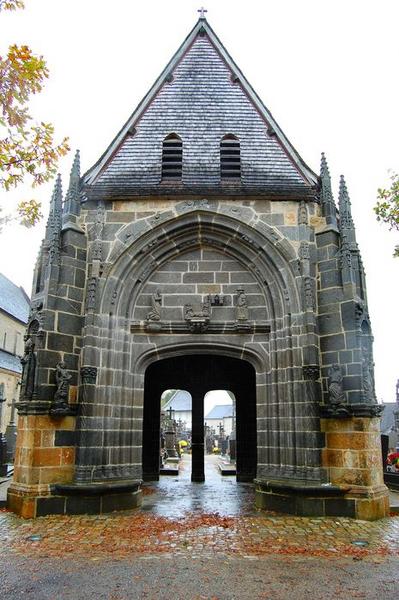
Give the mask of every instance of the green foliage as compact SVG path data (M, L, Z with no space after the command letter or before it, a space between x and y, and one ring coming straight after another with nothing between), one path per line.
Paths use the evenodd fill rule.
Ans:
M53 125L45 122L36 123L28 112L28 104L31 96L40 92L49 74L43 57L34 55L28 46L11 45L5 57L0 56L0 187L7 191L28 179L33 187L48 181L55 175L59 159L69 151L68 141L66 137L59 143L55 143ZM32 201L19 203L18 211L25 225L33 225L41 216L39 203ZM22 0L0 0L0 10L13 10L24 7Z
M18 206L18 213L21 220L21 224L27 227L31 227L37 223L43 216L40 211L41 205L40 203L33 199L32 200L20 202Z
M390 178L391 180L391 186L387 189L383 188L379 188L377 197L378 201L374 209L377 216L377 220L388 224L389 228L399 230L399 174L393 173ZM394 256L399 257L399 245L397 245L394 252Z
M3 10L10 10L10 11L18 9L22 9L26 6L24 6L24 2L21 0L0 0L0 11Z

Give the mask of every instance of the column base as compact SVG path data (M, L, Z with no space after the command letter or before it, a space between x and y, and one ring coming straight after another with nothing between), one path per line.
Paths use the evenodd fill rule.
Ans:
M376 489L352 489L331 485L316 485L299 482L255 479L255 500L257 508L288 514L300 516L315 516L348 517L363 520L375 520L389 516L389 496L387 488L383 486Z
M32 490L24 490L10 486L8 491L7 504L8 508L23 518L32 518L49 515L60 514L100 514L137 508L142 505L142 498L141 481L121 481L117 482L86 484L60 484L52 486L48 494L41 494Z

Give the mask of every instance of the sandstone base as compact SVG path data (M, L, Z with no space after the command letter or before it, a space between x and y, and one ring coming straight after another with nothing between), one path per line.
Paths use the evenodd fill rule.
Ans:
M31 492L21 490L16 486L10 486L8 491L7 504L8 508L23 518L32 518L55 514L67 514L71 515L82 514L101 514L116 511L133 509L141 506L142 500L141 482L117 482L112 484L70 485L57 485L53 487L51 495L35 495Z

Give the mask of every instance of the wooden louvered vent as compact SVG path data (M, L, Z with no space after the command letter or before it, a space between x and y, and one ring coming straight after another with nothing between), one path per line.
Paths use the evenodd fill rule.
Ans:
M230 135L223 138L220 144L221 177L224 179L241 178L240 146L240 141L235 137Z
M182 175L182 140L176 135L172 134L163 140L162 165L162 179L181 179Z

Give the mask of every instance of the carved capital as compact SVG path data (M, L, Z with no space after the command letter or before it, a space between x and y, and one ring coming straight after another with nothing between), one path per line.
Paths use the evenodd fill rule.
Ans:
M306 365L302 367L304 379L309 380L313 380L315 381L319 379L320 375L320 369L318 365Z
M96 384L97 374L97 368L92 366L85 366L80 369L80 375L82 384L90 384L92 385Z
M367 418L380 417L385 407L379 404L365 404L342 404L330 405L324 404L320 405L320 416L324 418L342 418L363 417Z

